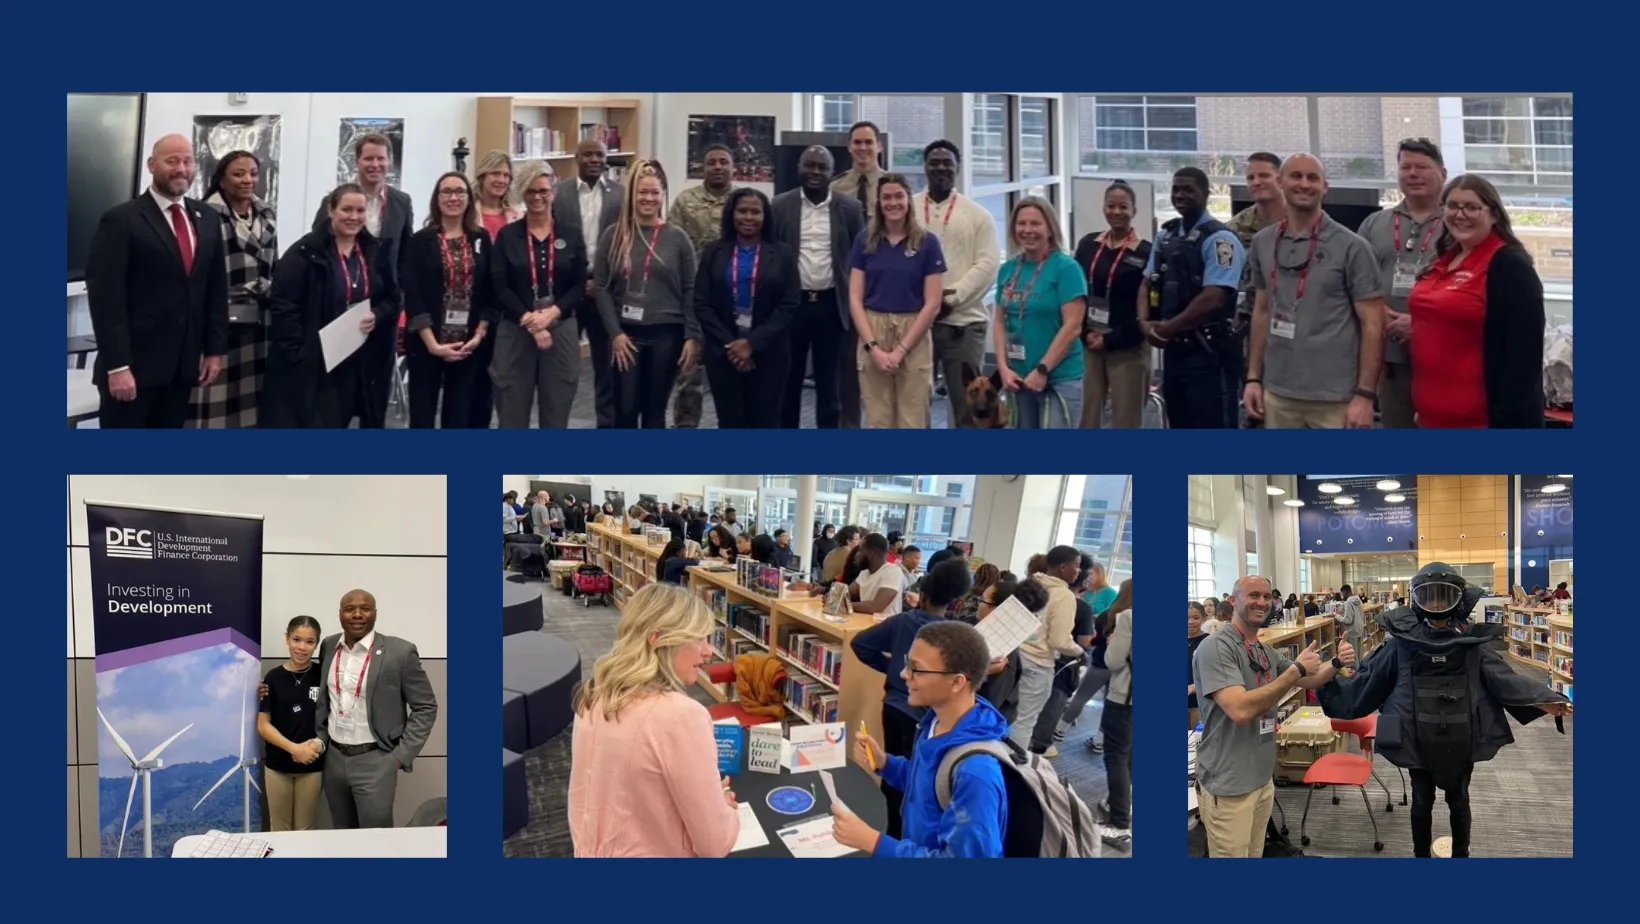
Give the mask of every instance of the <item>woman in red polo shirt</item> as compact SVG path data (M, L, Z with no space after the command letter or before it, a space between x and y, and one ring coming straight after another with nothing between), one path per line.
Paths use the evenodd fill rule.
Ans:
M1408 346L1413 368L1413 405L1420 428L1531 428L1543 426L1542 362L1545 315L1542 284L1522 243L1512 232L1509 219L1493 184L1476 175L1461 175L1450 182L1443 193L1443 231L1437 245L1437 256L1416 282L1407 299L1413 327Z

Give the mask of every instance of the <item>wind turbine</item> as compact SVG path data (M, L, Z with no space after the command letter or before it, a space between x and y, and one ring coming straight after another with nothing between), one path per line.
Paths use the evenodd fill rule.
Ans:
M129 814L138 778L142 780L144 796L143 805L143 826L144 858L152 858L151 825L151 792L150 779L152 771L163 768L163 761L158 757L164 749L192 727L191 723L167 739L139 760L127 743L114 728L99 707L97 711L100 719L122 753L132 765L133 774L123 817L119 844L116 855L118 859L123 853L123 844L129 819Z
M249 696L248 682L252 674L251 668L247 667L246 676L246 683L242 690L241 702L239 759L205 794L194 807L195 812L211 794L238 771L243 774L243 829L244 833L250 833L250 793L253 786L260 795L260 787L255 781L251 768L257 764L254 749L250 758L246 757L246 706Z

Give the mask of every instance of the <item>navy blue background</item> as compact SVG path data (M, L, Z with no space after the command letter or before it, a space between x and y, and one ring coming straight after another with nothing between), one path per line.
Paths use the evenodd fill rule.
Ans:
M1161 612L1187 580L1177 526L1187 520L1186 475L1374 465L1438 474L1517 469L1537 451L1565 461L1594 493L1629 490L1628 460L1608 443L1625 426L1633 388L1617 383L1636 338L1633 312L1594 315L1605 330L1581 349L1583 430L1526 437L1502 432L805 432L744 438L708 431L640 432L66 432L58 427L56 334L14 323L8 428L14 438L7 546L13 607L57 613L56 545L32 540L33 525L62 521L61 490L33 490L69 473L445 473L449 475L450 853L448 861L320 861L293 867L94 864L61 859L56 769L47 761L6 761L14 875L28 880L13 906L60 915L59 894L87 912L92 889L134 914L155 895L171 915L202 916L255 899L298 915L317 899L333 915L574 921L623 913L718 919L792 913L790 902L770 907L767 879L752 893L725 886L729 866L703 861L502 861L495 749L501 721L491 702L501 658L495 635L493 499L501 474L544 467L589 472L886 471L1136 473L1140 652L1177 646L1178 622ZM73 29L17 16L13 26L36 39L16 44L9 124L48 143L3 146L16 192L57 189L54 139L63 91L543 91L989 91L1021 84L1083 92L1352 93L1572 90L1585 110L1582 173L1616 179L1621 202L1636 147L1629 95L1605 75L1615 52L1572 6L1547 19L1541 6L1495 1L1481 17L1448 7L1384 19L1357 7L1253 8L1174 2L1163 8L872 4L864 8L763 5L743 20L737 7L632 3L616 7L459 9L423 3L353 7L286 2L270 8L148 8L90 0L73 7ZM1176 673L1139 669L1135 737L1135 859L1118 871L1063 864L1030 868L881 861L850 865L827 915L870 920L907 911L939 923L1223 915L1290 918L1426 913L1511 921L1602 910L1627 878L1633 830L1624 781L1633 697L1615 689L1629 672L1602 653L1624 650L1596 635L1580 690L1582 788L1575 862L1494 861L1463 874L1412 869L1405 860L1336 860L1295 880L1293 869L1217 869L1185 860L1185 832L1178 830ZM1631 235L1594 233L1624 211L1585 214L1583 299L1588 307L1631 302L1629 274L1599 268L1633 266ZM1585 527L1584 596L1622 579L1632 554L1620 509L1594 509ZM56 266L66 232L53 198L4 226L12 267ZM57 271L9 273L8 301L14 322L56 309ZM55 658L14 658L13 680L49 691L59 680ZM762 871L800 889L816 880L772 864ZM1545 40L1552 68L1516 69ZM1237 48L1269 65L1241 65Z
M1306 505L1298 510L1299 538L1301 551L1317 554L1336 554L1370 552L1405 552L1417 548L1416 499L1417 479L1415 475L1328 476L1323 480L1318 476L1298 475L1297 495ZM1374 484L1385 479L1398 481L1402 486L1395 492L1379 491ZM1345 488L1339 495L1322 494L1318 486L1330 481ZM1341 507L1332 502L1336 496L1348 496L1357 500L1353 506ZM1406 499L1397 505L1383 501L1385 493L1401 493ZM1404 525L1397 519L1387 523L1385 517L1405 517Z
M1563 480L1547 475L1524 475L1519 478L1521 511L1519 532L1521 549L1519 583L1529 591L1536 586L1547 586L1549 579L1548 560L1573 558L1573 509L1574 479ZM1542 494L1542 487L1551 483L1565 485L1566 491L1555 494Z

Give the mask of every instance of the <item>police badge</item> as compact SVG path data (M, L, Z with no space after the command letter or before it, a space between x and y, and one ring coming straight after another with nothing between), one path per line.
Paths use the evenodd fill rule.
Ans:
M1214 245L1215 260L1219 266L1228 268L1233 265L1234 257L1234 247L1230 240L1225 238L1219 238Z

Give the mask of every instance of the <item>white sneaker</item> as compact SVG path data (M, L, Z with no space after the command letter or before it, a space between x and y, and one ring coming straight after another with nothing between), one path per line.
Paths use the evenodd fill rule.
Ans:
M1132 837L1131 828L1117 828L1102 824L1099 827L1102 841L1108 846L1122 850L1131 852L1132 844Z
M1059 752L1056 746L1050 745L1043 754L1042 756L1048 759L1053 759L1059 757Z

